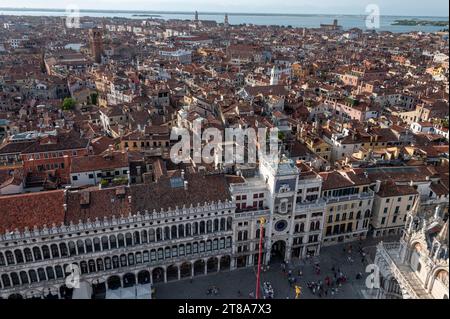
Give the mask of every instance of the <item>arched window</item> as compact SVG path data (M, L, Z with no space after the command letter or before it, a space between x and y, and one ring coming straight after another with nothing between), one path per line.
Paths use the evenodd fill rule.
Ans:
M156 238L155 235L155 231L154 229L150 229L149 232L149 242L155 242Z
M81 275L82 274L87 274L88 272L88 268L87 263L86 261L82 261L80 264Z
M144 244L148 243L148 238L147 234L148 234L146 230L142 230L141 232L141 236L142 244Z
M93 260L89 260L88 263L89 273L97 272L96 271L95 261Z
M237 239L238 241L242 241L242 231L239 231L238 234L238 238Z
M17 249L14 251L15 259L16 257L16 262L19 264L24 262L24 260L23 255L21 250Z
M53 267L49 266L46 269L47 276L48 280L52 280L55 279L55 275Z
M134 255L133 253L129 253L128 256L128 265L133 265L135 264L135 260Z
M105 270L110 270L112 268L112 264L111 259L110 257L106 257L104 261L105 263Z
M316 228L316 230L320 230L320 221L317 221L316 224L315 230Z
M315 223L313 222L311 222L310 227L310 231L314 231L315 229Z
M174 239L178 238L177 233L177 226L173 225L171 228L171 238Z
M150 261L149 257L150 259L150 256L149 251L144 251L143 254L143 262L145 263Z
M88 238L88 239L85 240L85 243L86 253L91 253L93 251L92 240Z
M29 274L30 281L31 283L35 283L38 282L38 278L35 270L29 270L28 274Z
M212 249L212 241L210 240L209 239L206 243L206 251L211 251Z
M111 235L109 238L110 246L111 249L114 249L118 247L117 240L116 236L115 235ZM102 244L103 246L103 250L105 250L105 248L104 244ZM123 238L122 236L122 240L123 242ZM106 249L108 249L107 247ZM103 243L103 240L102 241Z
M23 285L24 284L29 284L28 276L26 272L25 271L21 271L20 274L20 279Z
M178 255L178 247L176 246L172 246L172 257L177 257Z
M119 257L117 256L113 256L112 261L113 270L114 269L119 268Z
M82 240L78 240L77 243L78 254L84 254L85 252L84 242Z
M4 274L1 276L2 280L4 289L5 288L11 287L11 282L9 276L7 274Z
M220 231L225 231L226 227L226 220L225 218L221 218L220 221Z
M227 237L226 242L226 246L227 248L231 248L232 244L232 237Z
M56 244L52 244L50 247L52 256L52 258L59 258L59 250L57 245Z
M131 233L126 233L125 237L126 241L126 246L128 247L133 245L133 239Z
M198 235L199 229L198 222L194 222L193 225L193 234L194 236Z
M184 229L184 225L182 224L181 223L178 227L178 235L180 238L184 238L185 236Z
M201 241L199 245L199 252L201 253L205 251L205 242L203 241Z
M33 247L33 251L34 259L37 261L42 260L42 256L41 251L39 247Z
M56 276L58 279L63 278L64 278L64 273L61 266L60 265L56 265L58 266L55 266L55 270Z
M124 235L122 234L120 234L117 236L118 240L118 247L121 248L125 246L125 242Z
M165 258L171 258L171 249L170 247L166 247L165 250Z
M0 266L5 266L6 264L6 262L4 256L2 252L0 252Z
M134 243L136 245L140 245L141 243L140 233L137 231L135 231L133 235Z
M124 254L123 253L120 257L120 263L121 267L126 267L127 265L127 256Z
M227 230L232 230L232 219L233 218L229 217L227 219Z
M68 249L66 244L64 243L60 243L59 245L61 256L62 257L67 257L68 255Z
M157 250L158 251L154 250L154 249L150 251L150 255L151 261L153 261L160 260L164 258L163 253L163 249L161 248Z
M94 251L97 252L101 251L101 242L99 238L97 237L93 239L93 243ZM102 237L106 239L106 244L108 247L108 238L106 236Z
M68 245L69 245L69 250L70 256L72 256L76 255L76 250L75 243L71 241L70 241Z
M160 247L157 251L157 259L159 260L163 260L164 258L164 250L161 248Z
M185 254L185 247L183 244L179 246L179 256L184 256Z
M170 227L166 226L164 229L164 240L170 240Z
M212 222L212 220L208 220L206 224L206 229L207 233L212 233L213 230L212 225L213 227Z
M15 264L14 256L12 252L10 251L6 251L5 254L7 262L8 265L12 265Z
M50 259L51 257L50 250L48 246L47 245L43 245L45 246L42 246L42 252L44 260L46 259Z
M99 260L98 258L96 262L97 264L97 270L100 271L104 271L104 268L103 261L100 257Z
M136 264L142 264L142 256L141 252L137 252L135 256L136 260Z
M25 248L24 251L25 261L28 262L32 262L33 260L33 258L32 253L30 248ZM1 261L0 264L1 266ZM1 256L0 258L1 260Z
M45 281L47 280L46 276L45 271L43 268L39 268L38 271L38 275L39 281Z
M19 286L20 284L19 275L18 277L17 273L14 272L10 274L11 279L13 287L14 286Z
M158 241L162 241L162 230L161 228L157 228L156 231L156 240Z
M304 223L301 223L300 226L300 231L299 229L300 233L304 232L304 226L305 228Z
M248 240L248 232L246 229L243 233L243 240L245 240L243 241Z
M214 219L214 226L213 230L214 232L218 232L219 230L219 219Z
M205 226L205 221L200 221L199 228L200 228L199 231L200 234L205 234L206 229Z
M192 235L192 228L191 224L186 224L186 237L188 237Z

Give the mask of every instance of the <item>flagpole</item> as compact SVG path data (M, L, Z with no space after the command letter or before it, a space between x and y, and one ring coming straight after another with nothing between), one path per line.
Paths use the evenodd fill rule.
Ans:
M259 247L258 264L257 273L256 292L256 299L259 299L260 289L260 280L261 264L262 254L263 246L262 248L263 241L264 231L263 233L264 228L265 220L262 216L260 219L260 236Z

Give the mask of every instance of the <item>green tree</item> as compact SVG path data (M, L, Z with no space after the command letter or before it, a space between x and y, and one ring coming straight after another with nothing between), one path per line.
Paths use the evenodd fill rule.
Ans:
M69 110L73 109L76 103L76 101L72 98L65 98L63 101L62 105L62 109L65 110Z

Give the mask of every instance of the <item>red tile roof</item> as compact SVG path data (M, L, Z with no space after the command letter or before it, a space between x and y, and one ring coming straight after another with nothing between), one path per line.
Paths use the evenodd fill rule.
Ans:
M22 231L27 227L31 230L36 226L41 228L45 225L52 228L52 224L60 225L64 220L64 190L56 190L58 191L40 192L36 193L5 196L0 196L0 233L4 233L6 230L13 231L17 228Z

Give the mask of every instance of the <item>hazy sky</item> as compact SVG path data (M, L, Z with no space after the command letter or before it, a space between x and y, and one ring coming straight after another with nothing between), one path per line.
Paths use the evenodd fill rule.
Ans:
M296 13L353 14L364 14L366 5L374 3L379 5L382 15L409 15L432 16L448 16L449 6L448 0L280 0L159 0L47 0L0 0L0 7L62 8L69 4L74 4L83 9L161 10L172 11L201 11L235 12Z

